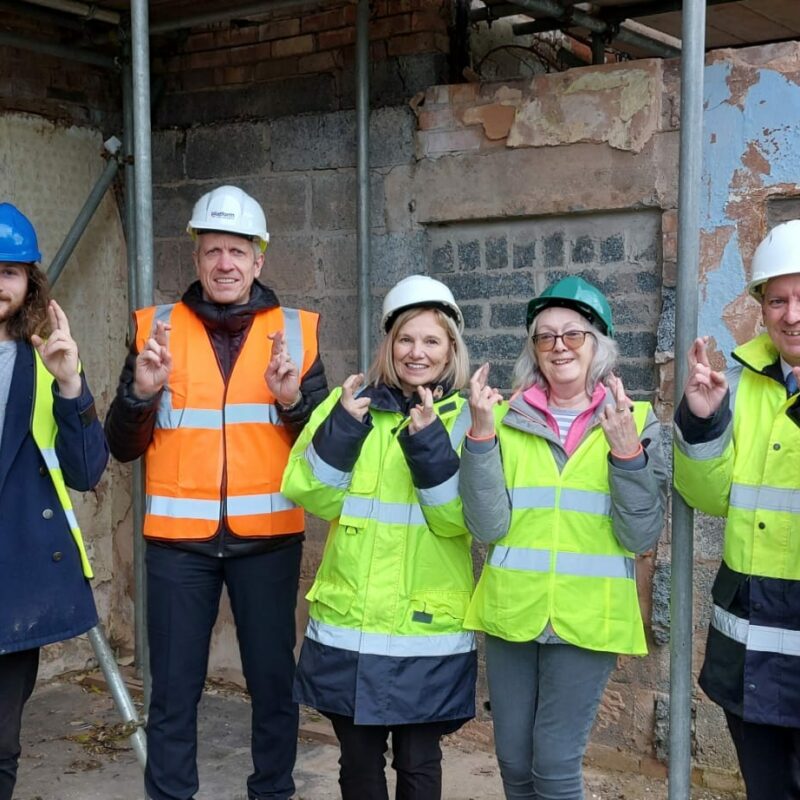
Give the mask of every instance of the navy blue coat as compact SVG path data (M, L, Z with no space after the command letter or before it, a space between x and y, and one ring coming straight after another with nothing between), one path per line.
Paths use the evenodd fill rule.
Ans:
M30 431L34 384L34 361L31 345L19 341L0 446L0 654L34 648L81 634L98 623L91 587L83 574L78 551L45 464ZM89 490L97 484L108 460L108 447L94 408L94 401L84 379L82 395L74 400L59 397L54 381L54 414L58 428L56 451L67 486L77 490Z

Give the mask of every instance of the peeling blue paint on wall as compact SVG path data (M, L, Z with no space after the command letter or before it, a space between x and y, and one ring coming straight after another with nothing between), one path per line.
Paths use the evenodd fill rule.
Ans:
M764 202L763 198L753 198L749 188L756 178L766 188L789 184L800 188L800 86L775 70L755 67L754 83L740 97L733 99L728 81L734 69L731 62L720 62L706 67L704 75L705 98L703 167L700 228L705 234L712 234L720 228L733 228L718 268L706 270L706 289L701 293L698 332L714 336L722 352L729 353L737 343L721 319L722 310L744 292L746 272L739 247L739 239L736 231L737 217L766 214L757 208L741 209L743 213L735 214L737 204ZM754 173L752 166L744 163L752 148L769 164L765 174ZM748 174L748 180L741 182L742 174Z

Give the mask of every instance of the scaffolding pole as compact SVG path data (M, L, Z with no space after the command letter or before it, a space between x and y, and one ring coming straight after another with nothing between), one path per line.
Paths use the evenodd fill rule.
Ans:
M90 193L81 210L50 265L47 271L48 281L51 287L56 283L74 249L90 222L118 171L119 163L117 156L121 146L121 142L116 137L112 137L103 144L107 155L107 163L103 172Z
M706 0L684 0L682 19L681 103L678 220L678 269L677 276L674 365L675 381L675 406L680 402L688 371L685 355L696 336L698 311L699 257L699 208L702 166L703 93ZM670 667L669 800L687 800L691 795L692 617L693 575L693 512L674 489L672 495L671 579L670 604Z
M145 704L149 703L150 688L149 655L146 621L147 608L146 595L145 548L143 536L144 496L144 467L141 459L135 459L132 468L132 491L131 495L133 526L134 620L134 661L145 688ZM133 87L130 48L127 44L127 58L124 66L122 90L123 98L123 149L126 167L124 188L125 216L125 228L127 251L127 273L128 307L131 312L140 307L137 284L137 249L136 245L135 188L136 173L134 161L133 112ZM129 336L134 336L133 319L131 315L129 325Z
M153 276L152 170L151 147L149 24L148 0L131 0L131 25L133 140L135 175L133 195L134 204L135 258L133 263L135 276L135 303L140 307L152 305L154 299ZM146 655L146 600L144 570L141 564L136 586L139 617L137 624L137 638L141 636L140 651L145 708L149 706L151 683L149 660ZM143 507L141 487L142 483L142 465L134 469L133 500L141 516ZM136 529L133 536L141 539ZM143 553L138 556L143 561Z
M357 252L358 274L358 355L359 371L366 373L370 360L371 304L370 257L370 185L369 162L369 116L370 112L369 91L369 0L359 0L356 21L356 108L357 130L357 178L358 186L357 209Z
M128 691L111 648L100 624L99 623L88 631L88 637L115 704L123 720L130 728L129 739L138 761L144 769L146 761L146 742L137 711ZM121 144L115 137L111 137L104 145L110 156L109 161L86 201L47 271L48 282L52 286L56 283L74 249L87 227L118 170L119 163L117 157Z
M146 762L146 739L136 710L120 672L115 658L100 624L88 630L88 638L91 643L110 692L117 708L124 721L132 730L129 738L139 764L144 769Z

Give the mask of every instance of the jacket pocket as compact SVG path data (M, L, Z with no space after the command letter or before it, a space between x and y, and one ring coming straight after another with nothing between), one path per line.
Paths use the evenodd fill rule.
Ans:
M307 594L306 599L311 603L318 603L328 607L341 615L347 614L353 603L355 596L354 590L348 586L323 580L317 579Z
M425 591L413 593L410 601L412 621L425 624L429 624L437 628L453 630L452 629L461 627L470 601L470 593L466 591Z

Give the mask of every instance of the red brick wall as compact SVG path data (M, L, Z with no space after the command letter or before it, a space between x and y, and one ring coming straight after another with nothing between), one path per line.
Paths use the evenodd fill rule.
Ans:
M169 55L157 55L167 40L153 41L154 71L165 74L167 92L175 92L279 81L289 76L310 75L337 71L353 63L356 33L356 4L344 1L340 6L332 8L327 3L301 16L291 9L243 21L224 22L191 32ZM373 62L395 57L437 52L447 54L449 47L448 29L451 3L447 0L378 0L371 4L370 27L370 55Z

